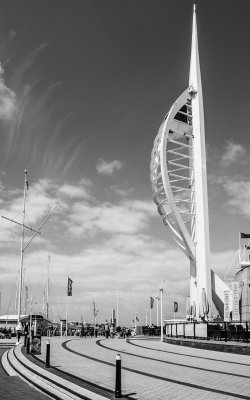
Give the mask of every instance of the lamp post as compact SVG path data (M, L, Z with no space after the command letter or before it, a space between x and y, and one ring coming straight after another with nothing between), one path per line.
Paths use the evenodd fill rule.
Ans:
M158 305L160 298L158 294L158 289L157 292L156 300L157 310L157 328L159 326L159 322L158 309Z
M137 332L137 316L138 312L135 312L134 315L135 329L135 335Z
M160 301L161 313L161 341L163 341L163 285L161 280L160 293L160 297L161 303Z

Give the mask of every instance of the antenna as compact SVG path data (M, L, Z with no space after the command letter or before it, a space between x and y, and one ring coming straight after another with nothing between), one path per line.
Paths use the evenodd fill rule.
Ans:
M29 184L27 178L27 170L24 170L24 178L23 201L22 222L21 224L18 222L12 219L2 216L2 218L3 218L19 225L22 227L21 232L21 238L20 265L19 270L18 303L18 324L20 323L21 313L22 292L23 274L23 262L24 252L35 237L37 234L41 234L41 231L40 231L42 227L50 216L54 211L57 206L57 205L53 208L41 224L37 230L35 230L29 226L25 225L26 205L26 194L28 189L29 191ZM29 230L34 232L33 236L31 238L25 246L24 245L24 236L25 231L24 228L29 229Z
M46 317L48 320L49 316L49 282L50 284L49 279L50 263L50 254L48 257L47 274L47 290L46 307Z

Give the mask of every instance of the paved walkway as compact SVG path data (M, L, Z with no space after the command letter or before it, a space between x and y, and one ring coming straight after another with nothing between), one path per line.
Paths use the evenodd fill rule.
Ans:
M110 393L114 392L115 378L115 358L117 353L121 353L122 361L122 395L130 399L147 400L153 400L170 399L179 400L183 399L202 400L250 399L250 356L211 351L191 348L165 343L153 338L146 340L137 338L126 341L122 339L107 339L101 338L97 340L89 338L82 339L73 337L63 338L54 337L50 339L51 345L51 365L62 371L75 376L100 388L106 388ZM42 355L37 357L45 362L46 344L45 338L42 343Z
M3 400L48 400L49 397L41 393L37 390L32 388L31 386L27 384L17 376L8 376L0 366L0 399ZM0 359L2 355L6 350L4 349L0 349Z

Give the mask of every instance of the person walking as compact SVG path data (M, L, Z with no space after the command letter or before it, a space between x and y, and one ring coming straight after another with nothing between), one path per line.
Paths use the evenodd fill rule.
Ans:
M22 330L22 324L23 323L19 322L16 328L17 340L18 343L19 341L21 336Z
M98 334L98 326L96 323L94 330L95 338L97 338Z
M109 325L106 320L105 327L105 336L107 340L109 336Z
M110 334L111 338L114 338L114 328L113 323L110 328Z

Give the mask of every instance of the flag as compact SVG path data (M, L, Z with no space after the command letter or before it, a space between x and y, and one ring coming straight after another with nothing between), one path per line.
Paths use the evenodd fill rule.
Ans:
M178 303L176 302L174 302L174 312L178 312Z
M94 316L95 318L98 314L98 310L99 311L95 304L94 299L93 302L93 308Z
M68 283L67 294L68 296L72 296L72 285L73 281L68 277Z
M136 315L136 321L139 321L139 319Z
M154 298L152 297L150 297L150 308L153 309L154 302Z
M250 234L241 233L241 237L242 239L246 239L250 238Z

